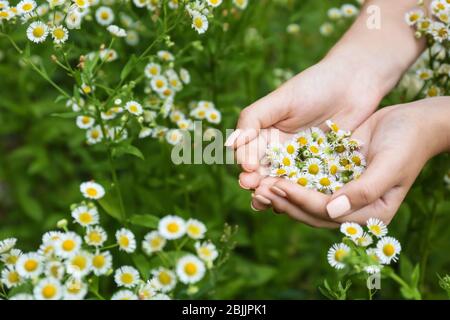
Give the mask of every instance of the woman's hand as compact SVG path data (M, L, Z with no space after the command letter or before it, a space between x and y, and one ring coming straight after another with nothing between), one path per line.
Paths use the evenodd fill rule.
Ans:
M367 168L360 178L347 184L332 196L325 195L299 186L287 180L278 178L265 178L255 192L255 197L261 196L269 200L275 211L285 212L292 217L311 225L319 227L332 227L345 221L351 221L363 223L371 217L375 217L389 223L397 211L400 205L422 168L429 159L438 153L450 150L450 98L443 97L423 100L408 104L394 106L382 109L376 113L365 122L354 132L353 137L362 141L364 145L361 151L366 156ZM260 206L259 202L254 199L253 206Z

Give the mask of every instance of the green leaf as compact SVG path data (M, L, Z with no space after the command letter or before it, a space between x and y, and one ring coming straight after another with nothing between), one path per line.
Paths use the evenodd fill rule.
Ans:
M62 113L53 113L49 115L52 117L66 119L70 119L75 118L80 115L79 113L75 112L66 112Z
M115 219L119 221L122 221L122 216L118 204L110 194L106 194L104 198L98 200L98 202L105 212Z
M124 67L121 72L120 79L120 80L124 80L130 73L137 63L137 59L135 55L133 54Z
M134 225L150 228L154 228L155 230L158 226L159 220L159 218L153 215L149 215L147 214L145 215L134 215L130 217L129 222Z
M141 276L145 279L143 280L147 280L149 275L149 271L151 270L151 265L147 257L141 254L133 254L131 257L134 264L137 268L141 274Z
M418 263L414 268L413 272L411 274L411 286L416 289L417 289L419 283L420 277L420 266Z
M112 151L114 157L119 157L122 155L127 154L132 155L142 160L146 159L145 158L141 151L136 147L130 144L123 144L115 147L114 146L113 153Z

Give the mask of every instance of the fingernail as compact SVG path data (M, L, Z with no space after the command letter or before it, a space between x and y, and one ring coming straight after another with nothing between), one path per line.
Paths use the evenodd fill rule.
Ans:
M330 202L327 206L327 211L330 217L334 219L339 217L343 215L351 209L351 205L349 200L347 196L343 195L335 199Z
M287 196L286 192L285 192L279 188L275 186L273 186L269 189L276 194L281 197L286 198Z
M259 212L261 210L256 209L253 205L254 204L250 203L250 206L253 211Z
M231 133L229 137L227 139L224 145L226 147L231 147L234 143L236 139L237 139L241 132L241 130L240 129L236 129L235 131Z
M245 186L241 183L240 178L238 181L239 185L242 189L249 190L249 188Z
M253 197L265 205L271 205L271 201L263 196L259 195L256 195Z

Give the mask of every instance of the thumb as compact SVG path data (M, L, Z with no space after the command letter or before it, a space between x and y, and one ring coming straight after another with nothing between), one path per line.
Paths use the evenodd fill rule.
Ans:
M327 205L327 211L329 216L333 219L349 214L370 204L380 198L393 187L398 184L399 179L398 174L401 170L402 166L402 162L399 156L389 152L383 152L376 155L372 160L363 174L356 180L350 182L337 192L333 196L331 200Z
M284 119L288 105L284 86L255 102L241 111L238 122L236 131L230 135L225 144L225 146L237 148L255 139L258 135L260 130L274 125Z

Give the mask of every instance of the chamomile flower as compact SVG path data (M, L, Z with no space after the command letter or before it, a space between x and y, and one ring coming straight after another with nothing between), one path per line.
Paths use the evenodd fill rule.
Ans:
M224 0L207 0L207 2L210 6L215 7L217 7L221 5L223 1Z
M318 174L315 179L316 183L316 188L319 190L327 191L331 191L333 186L335 182L335 179L331 176L329 176L325 174Z
M107 28L108 31L113 35L117 37L121 37L122 38L127 36L127 33L125 29L121 28L116 25L109 25Z
M140 280L139 272L133 267L129 266L123 266L121 267L115 271L114 278L115 281L118 286L122 286L128 288L132 288L136 286Z
M69 36L69 33L67 29L63 26L59 25L52 28L51 28L50 32L53 39L54 43L59 44L65 43L67 40Z
M209 24L209 23L206 17L202 14L198 12L195 12L192 17L192 28L193 28L200 34L202 34L206 32L208 28Z
M93 145L91 144L96 144L102 141L103 137L104 137L103 134L102 130L100 126L94 126L86 131L86 135L87 143Z
M399 253L401 252L401 246L399 242L399 241L392 237L382 237L378 242L376 247L377 251L376 252L379 259L382 264L390 264L393 260L393 262L397 261Z
M141 104L135 101L130 101L125 104L125 109L132 114L138 116L142 114L143 112L143 108Z
M88 129L92 127L95 123L95 119L89 116L78 116L76 119L76 125L81 129Z
M305 171L311 175L317 175L321 173L322 167L322 161L316 158L309 158L305 163L304 167Z
M134 5L139 8L142 8L146 6L148 2L147 0L133 0Z
M107 274L112 267L112 255L107 251L98 251L92 255L92 261L91 265L93 273L98 276Z
M41 43L45 41L48 35L49 31L49 29L47 25L40 21L36 21L36 22L31 23L27 29L26 33L29 40L35 43Z
M33 0L21 0L16 6L17 11L19 15L23 15L28 14L33 12L37 6L36 2Z
M340 9L336 8L330 8L327 12L328 18L331 20L338 20L342 18L342 13Z
M107 234L105 230L102 227L98 226L88 226L86 230L86 233L84 237L84 241L89 245L91 246L98 247L102 246L107 239Z
M34 288L33 292L34 296L37 300L57 300L61 299L63 291L62 287L59 281L55 279L51 278L46 278L39 281Z
M75 4L77 8L81 9L85 9L89 7L90 5L89 0L73 0L73 1Z
M208 264L213 262L218 256L218 252L215 245L211 242L207 241L209 242L196 242L195 245L196 252L200 259L201 259Z
M170 129L172 130L168 130L166 134L166 141L172 145L176 145L180 143L183 139L183 135L181 131L178 129Z
M157 54L158 58L165 62L170 62L175 60L175 58L171 52L164 50L159 50Z
M18 259L23 253L21 250L17 249L12 249L7 252L0 255L0 261L1 261L6 265L15 265Z
M31 278L35 278L39 276L42 272L44 267L44 262L42 256L36 253L27 253L20 256L16 263L16 270L20 276L27 279Z
M55 242L55 251L56 255L62 258L68 258L76 254L79 250L81 246L82 241L81 237L77 234L73 232L67 232L62 235L60 239Z
M78 10L72 10L68 12L66 17L65 20L66 25L68 29L79 29L81 25L82 21L82 16Z
M175 273L167 268L161 267L157 269L152 271L152 276L153 274L152 282L156 284L155 285L157 290L163 292L169 292L173 289L175 288L177 282Z
M380 220L375 218L370 218L367 222L367 227L370 233L377 237L378 238L384 237L388 232L387 226Z
M342 224L341 223L340 230L341 232L348 237L352 238L353 239L358 238L363 236L363 230L361 226L359 224L351 222L346 222Z
M75 277L79 278L83 277L88 274L91 270L91 268L92 258L90 253L86 251L79 251L68 259L67 259L66 263L66 267L67 273Z
M334 32L334 28L333 24L329 23L330 22L326 22L321 25L319 30L322 35L325 36L329 36Z
M183 83L188 84L190 83L191 79L191 77L189 71L187 69L181 68L179 72L180 78Z
M248 4L248 0L233 0L233 4L238 7L238 8L242 10L246 9L246 8Z
M157 92L160 93L164 92L168 87L168 81L166 77L162 75L159 75L155 76L151 79L150 84L152 89Z
M71 277L65 282L63 290L64 290L63 295L63 299L66 300L83 300L87 294L88 290L88 285L79 278L73 277Z
M108 7L104 6L102 6L98 8L95 13L96 20L99 24L103 26L107 26L111 24L114 20L114 13L112 9ZM83 0L86 1L88 0Z
M201 239L204 237L206 230L206 226L201 221L194 219L189 219L186 223L186 233L190 238L195 239Z
M140 285L138 290L138 294L139 300L151 300L157 293L157 292L154 287L150 281L148 281L145 283Z
M303 187L308 187L314 184L315 180L314 176L307 173L300 173L297 175L292 177L291 180L299 185Z
M111 300L138 300L138 296L133 292L129 290L121 290L117 292L111 297Z
M217 109L213 109L211 110L207 110L206 117L207 121L214 124L217 124L221 122L221 114Z
M87 181L89 182L85 182L80 185L80 190L84 197L88 199L91 199L96 200L100 199L105 195L105 191L103 187L100 184L93 181ZM91 218L95 221L94 217Z
M178 277L182 283L187 284L191 284L199 282L203 278L205 274L206 270L204 263L200 259L193 255L187 255L178 260L176 268L176 272Z
M135 46L139 44L139 39L140 41L139 34L134 30L128 30L125 38L125 42L129 45L131 46Z
M99 215L96 207L94 206L93 206L82 205L77 207L73 210L71 214L75 221L76 222L82 226L85 227L93 225L98 224L99 220Z
M146 234L142 243L142 248L144 252L148 255L150 255L156 252L158 252L162 250L166 244L166 239L161 236L158 231L153 231Z
M12 288L21 284L22 282L22 278L13 266L6 266L2 271L0 275L0 282L4 284L7 288Z
M342 243L338 243L340 244L334 244L329 250L327 256L328 261L330 265L334 268L339 269L337 270L342 269L346 266L344 262L345 258L349 255L350 251L350 247Z
M125 228L121 228L123 229L118 230L115 235L117 243L119 246L119 250L124 251L128 253L133 253L136 249L136 240L134 234L129 230Z
M161 65L160 65L156 63L150 63L145 66L144 71L145 76L150 79L154 77L159 76L161 73Z
M164 217L159 221L158 230L161 236L168 240L172 240L181 238L186 232L186 224L184 220L177 216L169 215Z
M57 260L53 260L46 263L44 272L45 276L49 278L53 278L57 280L62 280L65 274L65 267L63 263Z
M7 238L0 241L0 254L2 254L7 252L13 248L14 248L15 244L16 244L17 240L16 238Z
M343 6L342 4L341 11L343 16L348 18L356 16L358 14L358 10L355 5L349 4L344 4Z
M118 54L116 50L112 49L103 49L99 51L99 56L103 61L110 62L117 60L118 56Z
M363 233L360 237L356 237L352 238L353 242L359 246L364 247L366 247L372 244L373 243L373 239L372 238L368 233L364 232Z

